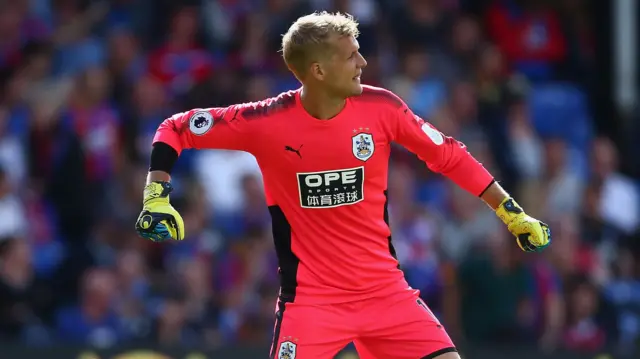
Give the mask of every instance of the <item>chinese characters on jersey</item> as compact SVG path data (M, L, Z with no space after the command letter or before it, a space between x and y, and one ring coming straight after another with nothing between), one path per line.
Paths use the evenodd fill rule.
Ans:
M298 183L301 206L304 208L328 208L354 204L363 200L364 196L363 190L364 178L364 167L358 167L356 168L330 171L307 173L298 173Z

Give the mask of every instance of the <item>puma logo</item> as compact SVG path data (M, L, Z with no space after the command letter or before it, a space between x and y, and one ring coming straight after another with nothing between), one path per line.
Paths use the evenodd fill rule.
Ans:
M299 149L296 149L290 146L285 146L285 151L287 151L292 152L297 154L300 159L302 159L301 152L300 154L300 149L301 149L303 145L301 145L297 148Z

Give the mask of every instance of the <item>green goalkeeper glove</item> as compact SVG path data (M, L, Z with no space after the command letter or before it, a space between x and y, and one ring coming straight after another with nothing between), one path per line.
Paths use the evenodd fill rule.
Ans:
M525 252L533 252L540 251L546 247L551 243L551 233L548 225L543 222L528 216L520 206L511 198L505 198L496 211L496 215L506 224L509 231L516 237L518 246Z
M136 222L136 231L142 237L157 242L173 239L174 240L183 240L185 235L184 228L184 223L182 217L172 206L169 201L169 194L174 189L169 182L152 182L144 188L143 208Z

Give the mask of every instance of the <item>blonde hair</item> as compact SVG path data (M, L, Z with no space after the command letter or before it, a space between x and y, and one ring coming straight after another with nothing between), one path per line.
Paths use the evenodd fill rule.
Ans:
M313 61L317 60L322 55L329 53L328 42L332 36L352 36L356 39L359 35L358 24L352 15L339 13L330 13L326 11L313 13L299 18L292 24L282 39L282 52L284 60L288 67L297 75Z

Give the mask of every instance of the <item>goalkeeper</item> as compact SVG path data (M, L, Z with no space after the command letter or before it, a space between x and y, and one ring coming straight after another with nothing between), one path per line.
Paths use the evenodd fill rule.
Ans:
M279 267L280 285L270 358L322 359L332 358L347 344L354 342L360 358L429 359L459 359L456 348L443 327L407 282L395 255L387 208L387 183L391 143L397 143L418 156L430 169L441 174L471 194L484 200L515 236L518 247L527 252L540 250L551 242L548 225L528 216L460 142L444 134L412 112L405 102L391 91L361 84L361 75L366 63L359 51L357 22L351 17L340 14L316 13L298 19L283 38L283 58L302 84L302 88L262 101L219 108L195 109L173 116L162 123L155 135L143 206L136 227L141 236L156 241L185 239L184 222L168 201L171 190L170 173L181 152L187 148L239 150L253 154L260 163Z

